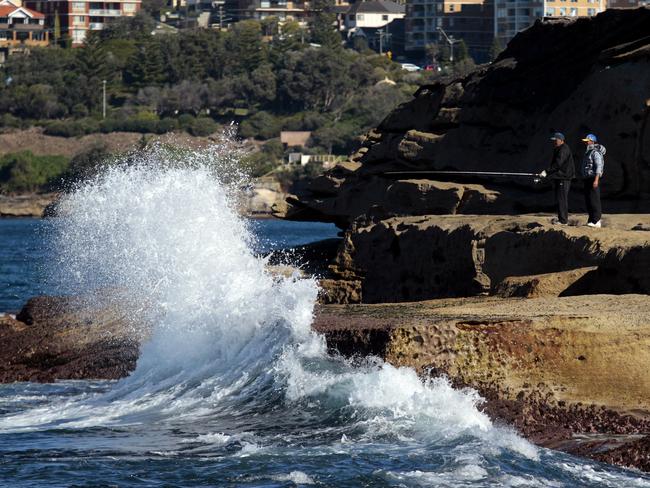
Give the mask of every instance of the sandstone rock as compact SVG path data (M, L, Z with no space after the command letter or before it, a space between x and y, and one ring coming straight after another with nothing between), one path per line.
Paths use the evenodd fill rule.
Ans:
M646 469L647 446L633 442L650 432L650 379L647 374L647 365L650 360L650 297L638 295L615 296L599 295L584 297L521 299L488 297L449 299L403 304L357 305L322 305L317 310L314 329L324 334L329 348L346 355L376 355L397 366L415 367L423 376L446 375L456 387L469 386L478 390L485 400L482 408L493 418L504 420L533 442L602 460ZM578 444L577 434L594 442ZM618 435L618 442L606 441ZM625 459L626 451L634 455Z
M335 304L361 303L361 280L344 280L322 279L319 282L320 289L319 296L319 302L326 304L337 303Z
M45 209L50 205L58 198L58 194L54 193L40 194L14 196L0 195L0 217L41 217Z
M487 293L507 278L567 272L579 268L599 266L581 277L571 274L553 275L541 281L543 287L554 281L553 288L565 295L596 293L650 293L650 233L629 230L641 219L649 220L650 216L614 215L607 217L608 226L596 230L585 226L552 226L549 217L526 215L517 217L448 215L430 216L396 217L385 219L359 219L346 234L332 268L334 278L361 280L361 297L365 303L392 302L422 300L441 297L468 296Z
M532 298L543 297L560 296L572 285L588 273L597 269L596 267L588 267L562 272L542 274L538 275L514 277L507 277L493 287L493 294L504 298L511 297Z

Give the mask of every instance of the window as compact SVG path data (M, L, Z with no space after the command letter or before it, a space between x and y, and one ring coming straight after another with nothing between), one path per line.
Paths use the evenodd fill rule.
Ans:
M72 33L72 38L74 43L82 43L85 39L85 31L83 30L73 30Z
M437 6L437 10L438 12L442 12L443 7L442 3L438 3Z
M86 10L86 3L84 2L74 2L73 1L72 6L73 11L80 12L85 12Z
M455 6L454 4L450 4L449 7L449 12L454 12L455 10Z
M566 8L563 7L559 9L559 15L562 16L566 16Z
M555 8L547 8L546 12L546 16L554 16L555 14Z
M389 16L387 15L382 15L382 21L387 21L389 20Z
M361 21L364 20L364 14L357 14L356 19L357 17L357 21Z
M570 16L574 16L573 17L577 16L578 13L577 8L571 8L570 11Z
M128 13L134 13L136 10L136 4L134 3L124 3L123 6L123 12Z
M84 16L80 16L76 15L74 16L73 17L73 24L79 24L84 25L85 23L85 18Z
M497 16L498 18L502 18L506 17L506 9L502 8L499 8L497 11Z
M592 8L589 8L588 10L588 14L589 16L593 16L596 15L596 10Z

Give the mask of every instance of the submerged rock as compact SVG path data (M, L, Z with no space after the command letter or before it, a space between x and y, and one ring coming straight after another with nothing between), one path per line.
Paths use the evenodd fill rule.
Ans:
M142 335L133 328L126 317L115 307L97 305L96 301L80 298L40 296L30 299L15 319L8 315L0 316L0 383L20 381L50 382L63 379L117 379L125 376L134 369L139 353L139 345Z

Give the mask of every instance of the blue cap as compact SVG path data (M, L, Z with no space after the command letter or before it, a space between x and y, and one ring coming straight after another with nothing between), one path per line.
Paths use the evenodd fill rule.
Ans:
M596 135L592 134L588 134L585 138L582 139L583 142L588 142L590 141L595 143L597 142L597 138Z
M565 137L563 133L559 132L555 132L550 139L553 140L559 140L564 141L565 139Z

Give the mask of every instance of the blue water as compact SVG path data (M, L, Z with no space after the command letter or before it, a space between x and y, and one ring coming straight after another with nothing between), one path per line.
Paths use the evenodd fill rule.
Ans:
M56 287L48 285L48 270L47 265L51 260L51 250L48 249L46 235L50 223L46 220L27 218L0 218L0 312L18 312L28 298L42 294L57 294ZM263 253L273 250L286 248L330 238L337 237L338 230L334 225L315 222L292 222L275 219L250 220L250 226L257 238L255 242L256 251Z
M0 385L0 487L67 487L71 486L164 487L226 486L267 487L317 486L338 487L385 487L425 486L446 487L503 486L523 487L650 487L650 477L532 446L508 429L496 426L474 407L477 399L469 392L456 392L442 379L424 385L412 371L371 362L362 366L326 356L317 337L294 339L291 334L300 336L301 311L313 298L313 292L299 283L259 285L267 292L259 294L251 259L233 252L206 256L204 245L187 244L203 258L219 260L214 269L224 273L227 291L241 296L242 310L231 310L238 302L216 300L191 319L211 322L210 329L201 330L198 339L184 340L197 331L189 326L154 337L132 377L119 381L67 381L44 385L27 383ZM57 293L45 280L52 257L43 220L0 220L0 310L18 310L28 297L42 292ZM251 222L259 252L334 237L337 230L331 225L264 220ZM195 313L195 304L182 305L197 292L191 285L173 288L169 289L188 296L177 298L173 292L161 304L171 301L186 314ZM191 281L210 279L200 266L179 269L174 278L189 276ZM145 249L153 255L163 249L157 245L170 232L162 230ZM224 230L224 250L233 249L238 234ZM138 247L127 231L120 245ZM96 237L102 241L113 235L118 226ZM188 239L170 241L170 252ZM238 268L242 268L241 289L236 281ZM111 252L101 241L101 257ZM177 259L182 263L186 249L179 249ZM98 220L108 211L98 209ZM106 220L108 226L124 219ZM175 349L183 352L172 360ZM156 232L155 224L146 232Z

